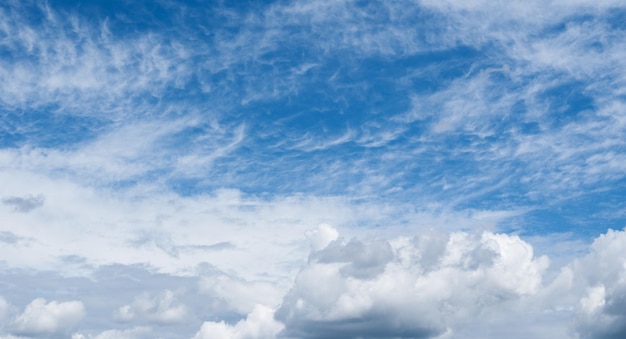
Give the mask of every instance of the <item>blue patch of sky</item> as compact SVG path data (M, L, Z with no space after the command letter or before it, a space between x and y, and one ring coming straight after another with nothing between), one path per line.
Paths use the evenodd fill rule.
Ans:
M589 14L577 14L565 18L559 22L554 23L553 25L549 25L536 35L540 37L545 38L549 38L563 33L567 31L568 27L579 25L586 23L592 22L598 20L598 16L593 15Z
M174 17L161 2L144 1L106 0L86 1L66 0L50 0L48 5L58 11L64 12L68 14L78 14L81 18L85 18L87 22L97 24L109 18L109 29L116 35L122 35L151 29L167 27L172 27Z
M608 192L588 193L582 196L567 200L567 202L554 205L550 204L546 206L538 205L523 216L524 224L523 233L533 235L554 232L570 232L582 238L591 238L610 229L620 230L626 227L626 216L623 211L623 200L626 193L623 189L616 189Z
M586 93L586 88L589 84L577 82L566 82L551 88L538 95L538 99L546 101L549 105L548 110L552 128L559 128L572 122L577 121L580 117L580 113L595 110L593 97Z
M310 133L314 147L316 142L322 143L339 137L350 128L358 129L366 122L377 118L383 127L388 127L390 123L384 119L387 114L404 112L408 107L408 103L381 105L386 114L381 117L369 113L372 105L365 103L372 98L357 90L355 95L345 98L345 108L339 110L335 101L328 102L327 109L321 109L323 100L312 99L315 105L310 105L291 99L289 105L283 105L275 102L265 105L260 111L268 111L280 116L275 120L259 119L260 132L256 130L257 125L251 128L251 133L265 134L269 140L263 140L263 136L246 151L252 154L255 173L263 172L267 174L266 179L250 181L247 187L258 185L252 191L275 190L313 190L321 193L336 194L345 193L345 187L367 179L365 172L374 175L388 176L392 173L397 174L416 172L425 179L434 172L450 172L450 177L469 176L473 158L473 153L462 154L458 150L481 141L476 136L458 135L458 138L447 140L448 144L427 145L435 150L431 153L419 155L427 166L415 165L420 161L414 156L409 154L412 147L405 145L425 130L420 124L411 124L408 132L379 150L366 148L356 145L353 141L323 149L307 152L283 147L271 148L288 136L295 140L304 133ZM333 174L345 180L343 187L335 185L312 187L320 182L311 181L307 185L308 175L328 173L333 167L337 169ZM396 179L395 183L403 187L410 187L415 177L407 174L404 178ZM303 111L285 117L280 115L293 106L295 102L301 105ZM379 158L389 152L404 159L394 163ZM358 173L359 169L349 166L353 162L365 160L358 165L363 166L363 172ZM364 107L362 111L349 106L356 102L358 107ZM336 177L328 179L333 183L339 182ZM487 147L487 141L483 141L483 147ZM393 105L398 105L394 112ZM275 106L278 113L273 112ZM316 107L313 113L311 107Z
M438 77L431 75L422 79L410 77L410 71L428 66L432 63L442 63L438 59L440 52L433 55L426 55L398 60L392 60L381 58L370 58L347 64L338 59L326 60L323 64L308 71L306 76L296 93L291 93L283 100L269 99L262 103L250 103L243 109L254 112L262 112L259 117L261 126L266 125L270 119L270 128L275 128L277 124L287 130L299 133L311 132L329 137L341 135L347 128L357 128L365 122L377 120L387 125L390 116L406 112L410 107L409 94L424 91L433 91L444 85L441 77L447 78L460 75L467 71L471 66L470 62L451 62ZM412 81L408 84L398 84L397 79L406 76ZM444 52L450 54L469 58L464 50L460 52ZM273 137L280 138L284 135L277 134Z
M0 147L8 147L12 148L25 146L32 147L55 148L67 148L79 143L92 140L96 137L95 131L105 129L108 123L104 120L92 117L82 117L55 112L59 107L49 106L45 108L27 111L20 109L2 112L2 121L0 125Z
M626 8L621 8L617 7L612 9L607 13L606 20L609 24L612 30L626 30Z
M117 38L141 32L158 31L167 42L199 40L209 50L192 59L197 71L181 88L170 87L158 98L144 96L136 100L207 108L206 119L212 119L217 110L224 125L232 127L240 123L246 123L246 138L242 147L232 154L216 160L210 173L201 178L178 177L169 179L170 188L183 195L202 194L212 189L230 185L255 194L307 192L333 195L358 191L360 185L373 185L381 197L403 200L422 194L449 199L480 189L485 191L455 207L462 208L512 207L516 204L541 204L530 200L525 194L532 189L514 178L524 172L526 164L516 161L505 164L484 160L483 155L495 144L506 144L510 136L507 131L513 128L523 134L537 134L543 131L541 121L526 121L527 105L521 99L486 123L497 133L484 137L453 132L427 143L416 140L427 131L428 120L406 124L392 121L388 118L411 109L410 94L434 94L459 78L502 65L497 46L487 44L478 49L460 46L407 55L360 54L348 46L326 51L308 41L325 38L307 24L287 26L289 38L259 55L254 55L219 72L210 69L202 62L222 53L215 44L222 40L226 41L251 28L240 24L247 14L261 12L271 4L255 1L226 3L211 2L208 10L204 2L186 2L184 8L170 8L166 3L136 2L97 1L88 3L75 1L50 1L51 6L79 12L81 17L107 21L108 26ZM63 147L93 138L108 123L97 119L51 113L54 107L26 113L14 111L4 113L0 142L3 147L17 147L27 142L32 146ZM536 97L549 105L549 128L557 129L581 119L581 114L596 109L592 95L587 90L588 83L570 81L547 90ZM212 131L209 125L201 124L164 139L164 144L183 153L196 145L196 138ZM367 129L384 129L393 127L406 129L396 138L379 148L368 148L354 142ZM509 91L515 91L528 84L511 81L504 72L493 72L488 76L494 87L492 101ZM592 16L571 17L542 32L544 36L562 34L569 25L598 20ZM387 14L375 12L380 6L363 1L359 8L364 11L363 20L372 24L386 22ZM356 134L348 143L322 148L323 144L339 138L350 130ZM288 79L298 67L307 63L316 64L291 84ZM23 50L2 49L3 59L28 57ZM243 102L247 95L263 90L270 94L275 87L279 93ZM606 20L617 29L623 26L619 10ZM172 169L165 168L146 174L142 180L167 175ZM400 22L407 25L428 17L430 13L422 12L413 19ZM43 11L29 11L33 22L43 21ZM422 22L418 28L426 34L436 34L437 24L425 30ZM424 145L429 149L415 156L411 150ZM296 147L300 142L305 143L310 138L309 151ZM122 188L133 185L139 178L117 184ZM371 183L377 176L389 179L380 183ZM612 194L622 196L623 190L613 189ZM210 85L211 91L204 92L201 85ZM243 46L239 52L244 53L253 46ZM597 206L592 198L584 206ZM384 193L391 188L400 188L392 193ZM391 154L396 158L389 160L383 157ZM251 32L262 39L262 32ZM69 37L80 43L80 36ZM564 221L551 220L572 227ZM178 30L168 29L176 24Z

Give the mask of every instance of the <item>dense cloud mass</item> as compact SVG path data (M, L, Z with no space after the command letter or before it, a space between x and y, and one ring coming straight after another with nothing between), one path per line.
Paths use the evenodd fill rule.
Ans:
M609 230L606 234L602 235L596 239L591 246L589 254L574 263L573 269L577 277L581 279L586 293L578 305L576 322L578 330L582 338L626 338L626 257L624 253L626 246L626 232Z
M453 323L470 319L487 308L528 295L535 295L541 288L542 274L549 264L546 257L534 258L532 247L515 236L487 233L480 236L463 233L451 233L395 239L392 243L381 239L363 241L355 239L348 241L336 240L324 249L311 254L309 262L299 273L292 287L275 316L286 324L285 334L292 337L331 338L342 336L372 338L431 338L446 332Z
M601 338L620 338L625 334L626 304L626 260L622 254L626 249L626 231L610 230L594 240L588 252L564 266L551 268L549 258L535 255L533 247L518 236L488 232L479 233L428 231L412 237L382 238L344 238L331 226L322 223L317 229L306 232L312 247L308 260L299 270L292 285L279 297L279 286L235 279L213 269L197 282L201 304L213 303L223 309L229 309L244 317L226 321L194 321L198 325L194 338L329 338L350 337L373 338L460 338L509 333L514 317L524 317L535 322L535 328L516 329L512 339L544 334L560 337ZM190 314L191 300L180 290L138 295L130 304L119 306L113 315L122 324L144 323L146 325L104 330L98 333L70 332L79 326L86 314L85 303L80 301L59 302L36 298L21 311L4 298L0 298L0 317L5 325L0 330L22 336L72 335L73 339L98 338L151 338L158 327L184 323L197 318ZM543 323L547 319L566 321L558 326ZM327 235L324 247L314 235ZM490 333L480 330L486 326L491 328Z
M535 317L555 319L563 318L550 313L567 313L568 324L549 335L568 336L577 332L581 338L620 338L624 333L624 293L626 261L621 253L626 249L626 231L610 231L593 241L589 253L561 268L548 279L549 259L545 256L535 257L533 247L516 236L486 232L481 234L433 232L411 238L402 237L390 240L378 239L335 239L323 248L311 252L308 262L300 271L275 313L271 308L258 306L244 319L232 325L221 322L205 322L195 338L221 337L226 338L328 338L351 337L374 338L462 338L480 335L475 326L493 326L492 334L510 331L497 326L511 326L503 317ZM542 334L528 329L517 329L513 339ZM309 233L317 234L330 231L329 225L321 225L318 229Z

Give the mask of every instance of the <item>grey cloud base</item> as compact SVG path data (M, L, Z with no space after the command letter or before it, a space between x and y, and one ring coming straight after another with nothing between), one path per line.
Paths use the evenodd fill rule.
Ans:
M39 195L33 196L31 195L23 197L7 197L2 199L2 203L8 206L12 206L15 212L27 213L39 207L43 206L44 202L44 196L40 194Z

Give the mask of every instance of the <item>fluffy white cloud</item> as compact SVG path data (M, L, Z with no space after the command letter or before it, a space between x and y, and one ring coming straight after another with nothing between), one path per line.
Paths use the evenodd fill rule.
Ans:
M339 234L336 229L331 226L327 224L320 224L317 229L310 230L305 233L306 237L310 242L313 249L317 251L322 249L330 243L338 238Z
M537 294L542 284L542 274L549 264L546 257L535 257L531 246L516 236L484 232L481 236L460 232L448 234L438 234L412 238L398 238L391 242L382 239L360 240L336 240L323 249L312 253L309 262L299 273L291 290L285 297L282 306L276 311L276 318L286 324L285 335L303 338L348 337L402 337L429 338L447 333L449 327L472 318L486 309L498 307L508 302Z
M257 305L251 313L244 319L233 325L226 324L225 322L204 322L199 330L193 339L268 339L275 338L283 328L282 324L273 319L274 310L265 306Z
M14 326L17 333L24 334L48 334L64 332L69 330L78 324L78 323L85 315L85 309L83 303L79 301L73 301L61 302L53 301L47 302L42 298L37 298L27 305L23 313L17 316L14 322Z
M116 317L122 321L139 321L143 320L165 324L178 323L184 321L188 315L188 311L187 307L178 301L174 292L167 290L159 295L155 296L145 293L137 297L131 304L120 307L117 312Z
M626 255L626 231L618 231L611 230L595 239L587 255L573 264L572 268L578 278L584 293L577 306L576 327L582 338L597 339L626 338Z

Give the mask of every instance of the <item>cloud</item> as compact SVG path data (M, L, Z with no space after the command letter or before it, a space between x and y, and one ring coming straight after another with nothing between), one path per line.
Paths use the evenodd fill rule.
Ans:
M68 330L55 333L41 333L41 337L59 337L68 338L71 333L82 334L88 338L107 333L111 337L123 332L141 339L192 337L203 321L209 319L228 319L229 313L212 307L212 299L198 292L199 277L195 274L188 274L184 276L159 273L148 265L112 265L81 267L76 270L76 265L67 263L69 274L61 274L52 270L39 270L17 269L0 271L0 280L12 282L4 287L6 301L14 305L29 304L34 290L48 300L57 300L66 299L68 295L80 296L86 312L84 318L75 326ZM0 320L0 337L4 334L25 335L13 326L13 320L23 311L10 304L5 321ZM121 314L129 316L125 319L120 319Z
M212 307L217 312L224 312L233 311L241 315L249 314L258 305L265 305L269 307L274 307L279 304L284 292L284 287L272 280L248 280L213 270L203 275L198 284L200 294L210 298Z
M198 250L219 251L236 249L236 246L229 242L220 242L215 244L207 245L190 245L185 247L185 249L192 250Z
M626 249L626 230L622 231L609 230L608 232L595 239L590 248L589 254L573 263L572 268L574 272L581 280L582 297L577 306L577 312L575 326L582 339L603 339L622 338L626 336L626 261L623 254Z
M413 159L419 155L434 173L444 175L448 192L464 196L478 185L533 195L541 186L545 195L621 177L620 154L623 127L618 92L623 91L625 75L612 65L624 63L621 30L612 30L607 10L613 3L556 2L548 9L536 0L527 5L514 1L498 7L485 1L364 4L357 1L323 1L314 5L299 1L264 5L255 13L223 8L181 8L179 13L212 13L240 28L235 33L223 26L199 29L196 22L175 17L170 29L126 34L115 29L115 19L102 17L91 24L84 13L67 13L64 7L11 4L6 12L7 72L20 72L25 98L18 100L15 93L5 95L7 108L58 105L47 117L74 116L77 130L69 148L42 147L43 125L14 123L6 125L7 132L17 124L27 147L5 152L11 168L47 173L63 173L88 185L114 185L157 184L187 193L210 190L219 186L271 191L366 195L414 191L440 193L438 188L413 186L411 172L434 184L435 176ZM573 81L581 82L569 97L587 96L599 110L563 130L551 126L561 118L554 106L564 102L558 95L545 97L551 87ZM383 87L393 88L394 100L413 103L406 120L412 124L391 123L374 112L400 113L398 105L384 106L353 117L344 103L372 106L374 97L386 97ZM283 106L285 97L298 104L285 110L285 114L262 120L256 112L243 116L238 103L259 101ZM385 72L367 73L385 86L355 76L372 57L385 66ZM511 168L495 174L486 169L514 163L525 181L522 189L512 188ZM315 128L302 129L289 121L314 117L320 110L330 118L315 119ZM302 93L314 92L324 87L321 97L331 98L310 104ZM590 11L594 18L580 22L567 16ZM432 90L418 90L408 83L433 82ZM197 98L198 82L214 88ZM526 135L519 126L537 126L538 134ZM460 159L462 168L444 165L445 159ZM28 10L41 14L41 22L29 21ZM326 157L329 153L345 151L352 156ZM177 100L182 87L188 100ZM474 194L486 197L491 191L486 189ZM529 112L509 113L523 106ZM302 50L302 56L288 54L292 50ZM197 33L208 29L211 39ZM603 48L589 48L599 40ZM563 21L563 29L551 27ZM451 54L437 55L442 48ZM16 57L28 51L29 58Z
M581 338L618 338L623 334L625 270L621 254L626 246L626 231L610 231L596 239L587 253L565 265L550 268L546 257L536 255L534 247L517 236L490 232L424 231L413 236L341 238L338 231L328 225L320 225L316 230L322 233L326 246L312 247L309 257L294 280L286 279L247 280L210 267L198 268L200 278L151 273L145 268L120 267L100 268L88 279L24 273L3 276L6 281L20 281L21 288L13 287L9 291L12 297L24 298L33 287L54 291L53 286L63 285L72 290L91 290L83 296L89 301L86 305L98 319L85 319L99 327L88 333L81 327L75 338L151 338L156 332L142 324L158 326L158 331L164 338L177 337L183 333L200 338L209 336L229 338L282 337L322 338L326 337L427 338L483 337L494 338L506 336L517 339L546 335L557 338L573 338L574 333L580 333ZM15 319L22 318L20 328L17 320L4 329L12 335L45 335L69 333L78 323L69 319L70 309L85 310L75 302L59 303L36 299ZM136 295L132 303L119 307L121 297L107 295L105 291L120 290L124 298L132 299L132 292L147 288L152 290ZM129 326L128 330L116 329L99 332L121 322ZM185 289L178 291L159 289L163 286ZM6 320L14 313L7 303ZM51 292L50 298L61 296L64 292ZM568 323L573 325L568 335Z
M148 338L152 333L152 329L148 327L135 327L135 328L123 330L107 330L100 333L96 335L85 335L80 333L76 333L72 335L71 339L127 339Z
M56 104L73 113L83 114L95 111L126 114L118 109L120 104L132 105L132 98L147 93L158 95L164 87L175 84L185 78L184 47L179 44L169 44L156 34L141 34L135 37L120 38L112 35L104 18L87 18L74 12L65 12L61 7L27 3L14 3L0 13L4 23L0 29L4 36L3 49L6 53L0 63L4 66L0 72L0 82L2 86L0 93L0 105L8 109L41 107ZM30 19L28 13L38 13L42 20L36 22Z
M293 147L293 148L301 150L305 152L311 152L315 151L326 150L339 145L353 141L354 137L354 131L348 130L342 135L337 137L330 140L315 140L309 135L304 135L301 141L297 142Z
M27 213L39 207L43 206L45 200L43 195L39 194L40 195L33 196L31 195L23 197L7 197L2 200L3 204L10 206L13 206L15 212Z
M275 338L284 326L273 318L274 310L265 306L257 305L247 317L233 325L226 324L225 322L204 322L199 330L196 334L193 339L270 339Z
M11 306L6 300L4 297L0 296L0 320L3 324L5 322L5 318L8 314L9 310L10 310Z
M56 334L66 332L75 327L85 316L85 307L81 301L72 301L62 302L52 301L48 302L42 298L37 298L27 305L23 313L17 316L13 324L16 333L28 335L51 334Z
M45 213L5 213L6 240L18 242L1 248L5 262L11 267L27 267L45 270L54 269L69 275L76 275L76 265L69 266L64 258L75 255L84 259L84 268L113 264L146 264L164 273L189 274L200 263L207 262L222 270L251 281L270 279L291 279L308 254L309 244L303 234L319 224L330 223L343 230L345 236L402 233L406 224L416 228L449 228L453 225L462 225L468 229L476 226L491 228L518 214L478 210L454 212L443 207L424 206L417 209L411 204L382 204L370 202L353 203L346 197L295 195L270 197L245 193L239 190L222 190L209 194L184 197L171 192L161 192L158 187L142 185L129 190L101 187L95 188L78 184L72 181L27 172L0 172L0 180L10 193L18 189L39 188L46 197ZM333 237L331 229L328 234L322 237L316 246L323 246ZM209 246L226 242L232 245L222 251ZM356 224L361 225L357 230L348 226ZM130 302L125 299L120 305Z
M116 318L121 321L128 322L134 322L145 321L163 324L170 324L183 322L187 320L189 311L187 307L178 301L174 292L170 290L166 290L157 296L152 296L147 293L138 296L131 304L120 307L116 314Z
M284 336L310 338L341 337L387 338L400 337L429 338L446 333L449 328L489 309L497 309L507 303L537 294L541 290L543 272L549 266L547 257L535 257L531 246L516 236L486 232L481 235L454 232L447 235L400 238L390 241L381 239L345 241L339 238L323 249L312 253L307 264L298 274L292 288L283 299L283 303L276 312L276 319L285 324Z
M318 251L324 248L330 244L330 243L338 238L339 234L337 230L331 226L327 224L320 224L316 229L310 230L305 232L306 237L310 242L313 250Z
M23 241L27 240L28 239L24 238L18 236L11 232L0 232L0 242L3 242L7 244L17 244Z

